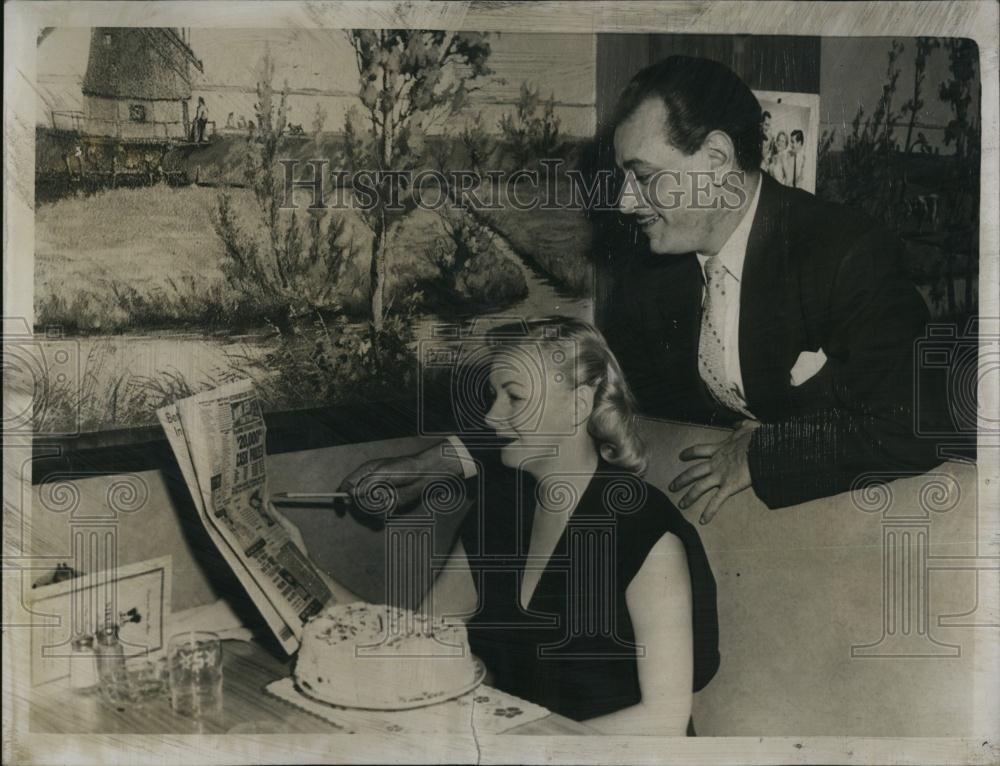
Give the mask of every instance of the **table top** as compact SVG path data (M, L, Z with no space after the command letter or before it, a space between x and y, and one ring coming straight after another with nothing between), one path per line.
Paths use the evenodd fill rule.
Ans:
M30 732L37 733L79 734L90 733L145 734L225 734L240 723L251 729L256 724L260 724L262 733L340 733L335 725L263 692L265 686L290 674L290 659L274 656L259 644L252 642L224 641L224 705L221 714L196 721L173 713L168 695L120 710L103 701L97 692L81 694L69 690L67 678L36 687L31 692ZM595 734L594 730L583 724L556 714L509 729L506 734L554 735Z

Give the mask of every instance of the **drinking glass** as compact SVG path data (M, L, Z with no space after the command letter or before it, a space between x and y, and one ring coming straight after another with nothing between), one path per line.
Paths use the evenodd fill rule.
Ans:
M155 660L141 657L129 661L126 663L132 701L140 704L163 695L168 685L165 675L165 659Z
M208 632L186 632L172 637L168 644L168 665L172 708L176 714L195 718L221 713L223 702L223 668L221 642L216 634Z

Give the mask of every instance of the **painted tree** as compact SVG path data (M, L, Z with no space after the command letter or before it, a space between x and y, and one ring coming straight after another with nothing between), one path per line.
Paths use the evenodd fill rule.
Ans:
M902 107L901 112L908 117L907 131L903 151L907 156L915 146L914 141L914 132L918 119L919 114L925 105L922 96L923 85L926 75L926 66L932 52L940 46L940 41L933 37L918 37L916 41L913 88L912 96ZM918 134L916 146L923 146L926 142L926 138L921 142L922 134Z
M477 114L474 120L466 122L460 134L460 140L465 152L472 170L480 173L485 169L489 158L493 154L494 143L484 128L481 114Z
M981 148L980 135L981 92L978 80L979 49L971 39L952 38L945 41L944 46L948 52L950 78L939 85L939 97L951 107L952 116L945 130L944 144L955 146L954 191L950 196L947 214L945 249L949 310L954 314L957 308L954 292L953 276L954 262L959 255L964 256L965 264L964 310L972 312L975 299L973 285L978 265L979 181Z
M979 127L974 114L970 109L978 98L977 83L978 46L969 39L954 38L946 40L945 45L949 55L949 70L951 78L940 85L939 92L940 98L949 104L952 110L952 118L946 128L944 141L946 145L955 143L957 156L965 158L978 152Z
M457 113L465 105L468 94L479 88L469 83L492 73L486 64L491 51L486 34L417 30L381 30L359 29L347 33L354 52L361 87L359 94L363 110L363 126L360 130L350 114L345 125L344 159L348 170L378 172L374 204L365 206L364 218L373 232L370 273L370 299L372 326L376 332L381 331L387 310L385 299L390 233L405 205L396 204L405 191L391 174L420 166L423 160L425 134L434 125Z
M918 37L916 41L914 64L914 74L912 95L901 108L901 116L907 117L907 130L902 152L902 162L906 163L911 151L918 149L924 153L928 152L930 148L926 138L922 132L914 133L920 113L925 105L922 95L928 60L933 51L940 47L940 41L934 37ZM905 210L905 204L908 179L905 169L898 184L897 205L898 209Z
M322 139L324 128L328 114L327 111L321 104L317 103L315 107L312 124L314 141L318 147Z
M900 115L892 109L900 74L899 59L905 47L898 41L893 40L887 56L886 80L879 98L872 113L866 117L864 106L860 104L851 125L853 130L845 136L842 157L841 190L838 196L846 204L865 209L888 225L895 226L897 213L892 203L894 175L893 161L899 150L894 135Z
M213 219L214 227L224 246L223 274L240 297L240 302L277 327L288 328L296 318L315 310L338 311L337 283L343 263L351 253L352 242L343 217L330 214L325 235L321 229L327 211L322 208L309 208L305 228L309 238L304 237L296 210L285 218L280 210L284 198L283 177L278 162L279 146L288 124L287 82L280 90L273 85L276 63L268 49L258 63L254 119L248 128L243 176L246 187L252 191L256 205L257 219L239 214L228 191L220 193Z
M500 131L517 168L524 168L534 161L551 156L558 144L560 120L555 114L555 101L553 93L547 101L542 101L538 88L533 89L526 80L521 86L515 112L503 115L498 124ZM537 115L538 106L542 106L542 116Z
M268 49L258 63L256 92L257 100L254 106L256 128L248 141L244 175L247 185L252 189L262 214L270 245L271 259L278 284L284 291L289 285L288 254L282 248L284 238L279 217L280 204L279 177L276 172L276 159L279 142L287 124L287 82L284 88L277 92L273 85L276 63Z

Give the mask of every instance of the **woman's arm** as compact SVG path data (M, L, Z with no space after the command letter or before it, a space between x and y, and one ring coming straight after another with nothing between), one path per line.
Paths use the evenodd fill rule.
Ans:
M789 152L786 156L784 166L784 173L786 181L786 185L790 186L796 183L795 170L795 157Z
M477 594L462 541L460 537L455 543L445 568L436 578L429 592L425 597L422 607L428 607L433 617L446 616L453 620L457 619L463 622L474 612L477 604Z
M784 152L775 155L774 161L772 165L772 176L777 180L784 185L788 185L787 168Z
M693 658L692 602L690 575L686 555L680 538L666 532L654 546L626 591L626 602L634 629L637 646L645 648L645 655L637 659L642 700L638 705L585 721L599 731L608 734L685 735L692 708Z

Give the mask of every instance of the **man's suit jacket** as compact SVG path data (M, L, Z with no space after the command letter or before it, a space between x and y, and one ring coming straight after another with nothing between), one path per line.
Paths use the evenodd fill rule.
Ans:
M854 211L782 185L762 173L762 190L750 235L740 290L739 356L748 408L764 424L753 435L749 455L753 489L769 507L787 506L850 489L855 478L867 471L924 471L937 463L934 444L914 435L914 343L925 334L928 311L922 298L904 274L902 243L895 236ZM659 255L646 252L632 256L617 272L613 297L603 327L645 414L708 424L730 424L741 416L718 408L699 376L697 361L703 281L696 255ZM828 360L819 372L799 386L792 386L790 373L801 352L823 350ZM944 411L940 396L931 403Z

